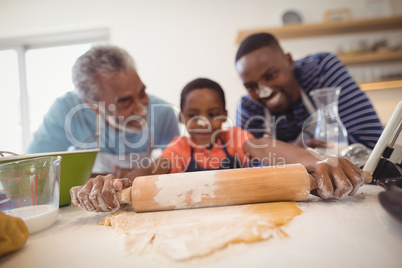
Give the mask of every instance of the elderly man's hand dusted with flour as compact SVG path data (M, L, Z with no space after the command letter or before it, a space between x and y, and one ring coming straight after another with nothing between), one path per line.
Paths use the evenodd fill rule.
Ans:
M110 174L105 176L99 175L95 177L90 179L87 183L81 186L77 186L70 189L71 201L72 206L80 207L89 211L100 212L107 212L119 209L120 205L116 197L115 192L131 186L131 181L125 178L123 179L118 179L114 174Z
M89 211L98 212L108 212L119 209L120 205L116 197L116 191L122 190L131 186L136 177L155 174L168 174L170 169L170 164L168 160L164 158L159 158L158 161L153 162L149 167L146 167L135 169L125 175L124 178L118 178L116 174L103 175L99 175L89 180L83 185L74 187L70 189L71 200L72 206L80 207Z

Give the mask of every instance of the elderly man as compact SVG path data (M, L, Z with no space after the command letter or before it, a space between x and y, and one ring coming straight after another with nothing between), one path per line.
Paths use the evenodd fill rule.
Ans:
M146 87L140 78L135 68L133 59L126 51L116 46L103 45L94 47L78 58L73 66L72 73L73 82L76 89L75 92L69 92L57 99L45 116L42 124L34 135L27 152L32 153L62 151L73 149L94 148L98 146L100 150L94 166L93 173L107 174L114 173L117 166L123 169L133 169L146 162L139 161L149 158L154 148L164 148L174 136L179 135L177 117L171 105L156 97L146 93Z

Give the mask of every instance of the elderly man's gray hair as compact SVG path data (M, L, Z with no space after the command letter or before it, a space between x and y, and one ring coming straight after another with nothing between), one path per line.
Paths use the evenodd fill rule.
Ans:
M79 57L74 64L72 70L72 78L74 86L81 98L91 101L99 101L99 91L97 81L96 79L98 75L106 76L112 73L129 70L130 69L135 69L133 58L129 54L128 52L123 49L116 46L108 45L97 45Z

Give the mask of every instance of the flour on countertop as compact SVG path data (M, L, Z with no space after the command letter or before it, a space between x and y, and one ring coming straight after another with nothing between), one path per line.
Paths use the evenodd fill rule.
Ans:
M248 205L167 211L158 212L136 213L132 211L118 212L107 216L99 225L111 226L116 230L126 234L126 246L129 253L135 255L151 253L163 256L174 261L182 261L209 255L232 244L239 243L250 243L273 238L281 238L288 236L280 227L285 225L294 217L302 213L296 202L275 202Z

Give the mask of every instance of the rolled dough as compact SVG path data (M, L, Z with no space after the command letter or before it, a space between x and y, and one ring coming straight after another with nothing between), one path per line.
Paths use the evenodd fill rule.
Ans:
M277 237L283 238L288 236L280 227L284 225L295 216L302 214L302 210L298 207L296 202L277 202L246 205L170 211L139 213L132 211L123 211L107 215L100 225L111 226L117 231L126 233L127 249L136 254L141 254L151 252L162 255L172 260L181 261L208 255L233 243L250 243Z

